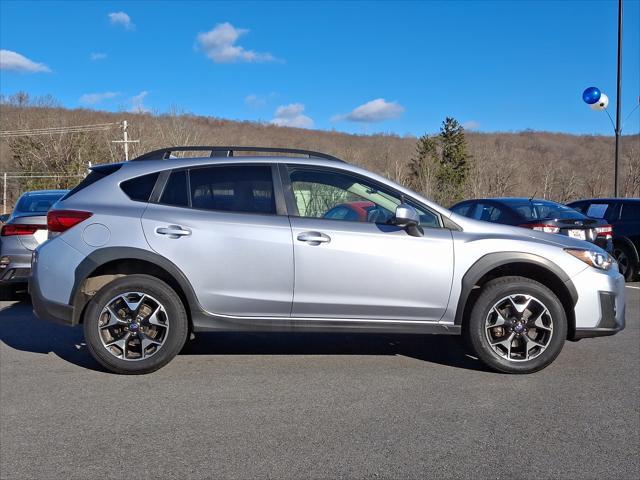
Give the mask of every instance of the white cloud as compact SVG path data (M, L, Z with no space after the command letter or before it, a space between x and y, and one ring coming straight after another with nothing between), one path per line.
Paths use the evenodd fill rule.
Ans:
M94 105L102 102L106 100L113 99L121 94L118 92L104 92L100 93L91 93L82 95L79 100L79 103L85 105Z
M312 128L314 124L313 120L309 117L303 114L305 107L303 104L299 103L280 106L276 109L274 118L270 121L273 125L303 128Z
M130 112L137 113L146 113L150 112L150 109L144 105L144 99L147 97L148 93L147 91L141 91L138 95L134 96L130 99L131 107Z
M229 23L225 22L217 25L210 31L198 34L197 41L200 46L208 57L216 63L253 62L263 62L274 61L275 59L271 54L256 52L252 50L248 50L243 47L235 44L239 37L249 32L247 29L238 29Z
M98 52L92 52L90 55L90 60L94 61L103 60L107 58L107 54Z
M2 49L0 52L0 70L6 70L10 71L34 73L43 72L50 72L49 67L44 64L35 62L16 52Z
M462 125L464 129L471 130L475 130L479 129L480 125L480 123L474 120L469 120L471 121L464 122Z
M387 102L382 97L368 102L357 107L348 114L334 116L331 121L340 121L345 120L349 121L366 123L379 122L390 119L398 118L405 110L403 106L395 102Z
M250 94L245 97L244 101L247 106L251 108L257 109L265 107L269 101L277 96L276 92L272 92L266 95L258 94Z
M131 20L131 19L127 13L121 11L119 12L108 13L109 20L111 24L121 26L128 30L134 30L135 26Z

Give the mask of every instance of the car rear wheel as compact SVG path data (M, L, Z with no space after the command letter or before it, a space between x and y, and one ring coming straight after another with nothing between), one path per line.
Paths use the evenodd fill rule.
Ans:
M626 281L633 281L638 270L637 262L635 262L635 257L629 246L624 244L615 244L614 247L613 255L617 262L620 273L624 276Z
M104 286L90 301L84 315L84 332L87 345L94 358L103 366L113 372L123 374L140 374L153 372L165 365L176 356L185 343L188 332L188 320L183 304L174 290L157 278L146 275L130 275L115 280Z
M538 371L549 365L560 353L567 335L567 320L562 304L554 293L542 284L528 278L512 276L498 278L487 283L483 288L472 310L465 332L469 343L480 360L492 369L506 373L530 373Z

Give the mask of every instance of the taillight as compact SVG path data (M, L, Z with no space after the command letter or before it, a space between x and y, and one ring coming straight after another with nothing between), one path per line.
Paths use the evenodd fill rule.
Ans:
M519 226L525 228L526 228L547 233L552 233L556 234L560 232L560 227L551 225L543 224L523 224Z
M37 230L42 229L46 229L46 225L26 224L7 224L2 227L0 234L2 236L29 235L33 235Z
M602 237L608 239L612 238L613 232L613 226L608 224L607 225L603 225L595 228L598 237Z
M49 232L53 232L58 233L63 232L71 228L92 216L91 212L72 210L50 210L47 215L47 224Z

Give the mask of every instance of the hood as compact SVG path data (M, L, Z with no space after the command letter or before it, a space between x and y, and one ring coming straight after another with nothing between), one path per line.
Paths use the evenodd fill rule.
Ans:
M563 248L569 248L595 250L605 254L607 253L596 245L592 243L563 235L557 234L546 233L524 228L487 222L468 218L454 213L451 215L450 219L461 226L465 232L474 233L483 236L501 238L506 238L530 241L541 244L551 245Z

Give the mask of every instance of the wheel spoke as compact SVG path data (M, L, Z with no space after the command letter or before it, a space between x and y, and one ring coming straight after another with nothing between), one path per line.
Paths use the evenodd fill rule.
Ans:
M545 309L545 310L536 317L531 323L531 324L537 328L542 329L548 331L552 331L552 325L551 323L549 327L544 324L542 319L545 314L548 314L548 310Z
M506 320L497 308L498 307L494 307L493 310L497 315L497 317L494 322L490 325L486 328L491 328L501 326L505 324L506 324Z
M152 338L146 334L142 332L138 332L138 337L140 341L141 347L141 358L145 358L145 349L152 345L156 345L159 346L163 343Z
M526 341L525 347L526 351L526 359L530 358L529 352L532 348L537 347L541 348L539 353L537 354L541 353L546 347L546 345L544 345L531 338L528 334L526 334L521 337Z
M132 333L128 332L120 338L104 345L108 348L114 346L119 347L122 352L122 357L126 359L128 351L128 343Z
M102 329L120 324L127 324L126 320L121 319L118 315L113 309L109 304L105 309L109 315L109 321L105 324L99 327Z
M127 305L127 307L132 314L135 314L145 298L146 298L146 295L141 293L135 293L140 296L139 300L135 301L130 301L127 297L132 294L129 293L121 296L122 301Z
M161 312L165 313L163 309L159 304L156 309L154 311L147 319L147 320L150 324L162 327L166 327L165 323L161 322L158 317L158 314Z
M532 297L524 295L512 295L509 298L511 304L516 311L520 314L522 314L527 308L531 302L532 298ZM523 296L526 298L526 303L522 304L518 303L515 302L514 297L521 297Z

